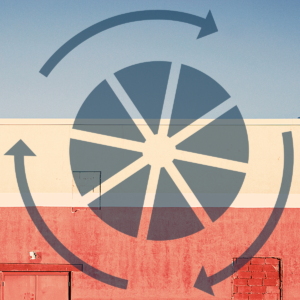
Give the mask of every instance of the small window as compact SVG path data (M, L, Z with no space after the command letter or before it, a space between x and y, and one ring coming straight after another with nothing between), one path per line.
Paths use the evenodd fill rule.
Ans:
M72 201L74 205L72 209L74 211L84 209L88 209L89 203L93 202L94 207L90 207L93 209L101 209L101 171L73 171L72 192Z

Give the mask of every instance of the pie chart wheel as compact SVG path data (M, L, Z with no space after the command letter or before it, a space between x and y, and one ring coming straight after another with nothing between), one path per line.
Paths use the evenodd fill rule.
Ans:
M217 221L231 205L240 191L245 178L245 166L248 162L249 148L247 131L241 114L237 106L232 107L213 120L203 118L230 98L229 94L212 78L198 70L186 65L178 65L163 61L152 61L137 64L122 69L101 82L89 95L80 108L73 125L70 142L70 161L72 171L80 171L101 172L101 196L89 203L90 207L100 206L100 210L93 210L101 220L120 232L133 237L139 236L145 210L150 211L150 217L148 221L146 239L160 241L182 238L201 231L205 226L194 211L202 206L211 223ZM80 191L82 198L100 184L91 182ZM74 176L75 185L79 185L78 178Z

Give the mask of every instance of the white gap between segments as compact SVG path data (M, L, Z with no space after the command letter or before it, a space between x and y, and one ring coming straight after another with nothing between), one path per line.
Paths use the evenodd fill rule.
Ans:
M162 112L160 121L158 134L167 136L173 108L176 94L179 77L180 76L181 64L179 63L172 63L171 65L169 77L165 96Z
M104 194L125 180L143 168L147 165L147 163L144 158L145 157L141 157L111 177L102 183L101 184L101 192L102 196Z
M145 147L144 143L126 139L110 136L96 133L83 131L75 129L73 129L71 134L71 138L74 139L86 142L108 146L117 148L139 152L143 152Z
M246 163L241 162L222 158L217 158L219 157L205 155L191 152L179 150L175 151L174 159L208 166L223 169L239 172L246 173L248 168L248 164Z
M176 145L180 143L188 138L203 128L226 112L231 109L235 106L231 99L229 99L219 105L207 113L203 116L193 122L171 137L172 142Z
M198 217L199 219L198 213L200 212L196 209L201 207L203 207L202 206L195 195L190 188L184 179L181 174L173 163L171 163L166 166L166 170L185 199L191 208ZM208 216L206 212L201 218L201 223L206 227L212 223L212 222L209 216Z
M149 178L147 186L145 198L143 207L150 207L150 208L154 206L155 197L157 189L159 178L161 168L156 166L151 166Z
M139 130L146 140L148 139L146 138L153 136L153 132L152 131L130 98L120 83L114 75L111 75L106 79L108 83L114 92L125 109Z
M144 208L142 212L139 229L138 235L138 239L142 240L146 240L148 235L149 227L151 222L152 212L154 205L157 188L159 179L160 173L161 168L157 166L151 166L148 183L147 186L143 208Z

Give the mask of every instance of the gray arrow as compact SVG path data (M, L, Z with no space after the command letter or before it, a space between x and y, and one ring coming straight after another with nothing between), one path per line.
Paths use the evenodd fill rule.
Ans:
M247 259L243 259L243 263L234 264L234 266L231 264L226 267L217 273L208 277L203 266L201 270L195 283L194 287L207 293L211 295L214 295L212 288L212 286L220 282L229 277L236 272L241 268L262 248L265 243L269 238L277 225L282 214L289 194L293 174L294 156L293 141L291 132L286 132L282 134L283 138L284 150L284 167L281 185L278 197L274 208L266 224L256 239L244 253L239 257Z
M40 73L47 77L57 64L71 51L79 45L91 37L108 29L124 24L138 21L153 20L163 20L176 21L190 24L201 28L200 32L197 39L207 36L218 31L214 20L211 11L209 11L206 18L204 18L194 15L177 11L163 10L146 10L144 11L139 11L127 13L115 16L99 22L82 31L70 39L55 52L41 68Z
M50 245L60 256L73 265L79 264L83 265L83 272L93 278L104 283L123 289L127 289L127 280L110 275L99 270L84 262L64 246L51 231L43 219L35 205L34 201L31 195L26 176L24 160L24 156L36 156L21 139L4 155L9 155L14 156L15 166L15 171L18 185L23 201L30 216L35 225L41 234Z

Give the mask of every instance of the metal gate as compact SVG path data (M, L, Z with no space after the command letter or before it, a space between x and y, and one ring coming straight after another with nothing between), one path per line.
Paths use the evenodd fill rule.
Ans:
M69 300L69 272L2 272L2 300L17 300L21 299L28 300Z

